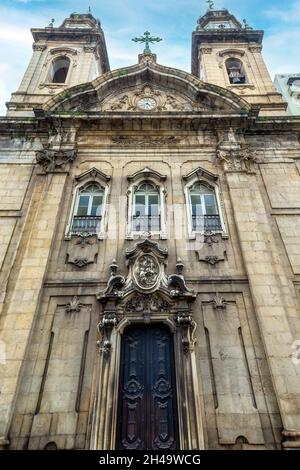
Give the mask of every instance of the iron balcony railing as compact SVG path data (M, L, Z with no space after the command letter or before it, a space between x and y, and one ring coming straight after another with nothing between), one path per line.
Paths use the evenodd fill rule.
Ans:
M222 230L221 220L219 215L192 215L192 223L193 231L215 231Z
M133 231L136 232L159 232L160 230L161 223L160 222L160 215L155 215L157 216L151 215L146 215L144 216L137 215L133 216Z
M72 225L71 232L75 234L78 233L97 233L100 231L100 227L102 218L101 216L74 216L73 219Z

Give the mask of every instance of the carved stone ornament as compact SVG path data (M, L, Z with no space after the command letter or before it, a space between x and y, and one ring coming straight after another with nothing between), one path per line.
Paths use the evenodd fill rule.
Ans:
M187 353L193 350L196 342L195 333L197 325L189 311L182 311L184 312L179 312L176 318L177 325L182 328L183 332L182 337L182 343L184 352Z
M89 260L89 259L85 257L86 258L76 258L73 260L69 260L68 263L71 264L75 265L76 267L81 268L85 267L90 264L93 264L94 262L94 260Z
M72 300L66 305L65 309L66 313L70 314L71 313L79 313L83 305L80 302L80 301L77 296L74 296Z
M138 285L143 289L152 289L157 283L160 272L159 264L155 257L151 255L146 254L139 257L136 261L133 270L135 280Z
M225 170L230 171L238 171L249 172L253 171L256 160L256 151L254 150L248 145L236 144L238 145L233 144L232 146L220 146L217 150L217 158L224 166Z
M213 244L219 244L218 235L212 232L206 232L204 235L204 243L211 247L213 246Z
M129 272L126 278L118 273L118 267L114 259L111 265L111 274L106 289L97 294L97 298L103 305L103 313L99 328L102 333L102 341L110 341L111 332L108 328L112 328L114 324L118 324L118 318L131 320L135 318L143 319L145 323L158 319L167 318L177 327L182 329L182 343L187 351L191 346L191 333L195 326L192 319L191 304L196 299L196 294L186 286L185 279L183 273L184 266L180 258L176 262L176 273L169 275L165 274L166 260L168 254L167 249L160 248L156 242L147 239L137 243L133 249L126 251L126 255ZM185 322L182 315L178 320L178 311L185 314Z
M94 234L76 234L68 238L67 253L66 263L73 265L80 269L86 267L87 265L95 263L97 260L98 253L97 236Z
M179 144L183 139L176 136L142 136L140 137L119 135L121 136L113 136L111 140L115 144L126 146L141 146L139 147L148 146L174 145Z
M193 109L204 110L203 106L199 103L193 103L187 98L181 96L168 93L167 91L155 88L151 85L147 84L137 89L129 90L125 93L119 95L105 100L102 105L102 111L127 111L140 112L149 111L153 112L170 111L192 111Z
M150 323L150 314L153 313L170 312L171 306L169 302L157 294L153 294L151 295L147 294L143 294L137 293L126 303L125 308L125 312L128 314L135 314L139 313L143 314L145 323Z
M216 293L215 297L209 302L208 303L212 304L213 308L216 309L221 309L219 310L225 309L227 308L227 304L226 300L217 293Z
M82 249L83 248L87 246L90 246L95 244L95 238L96 238L94 234L79 234L71 237L73 238L71 239L75 238L75 245L79 245Z
M226 252L224 252L224 256L212 255L201 256L201 251L197 251L196 253L197 253L199 260L199 261L204 262L213 266L219 263L220 262L225 260L225 256Z
M36 152L36 159L37 163L41 166L44 172L49 173L53 173L60 169L61 171L65 165L71 162L76 158L77 152L75 149L63 151L52 150L48 149L44 149Z

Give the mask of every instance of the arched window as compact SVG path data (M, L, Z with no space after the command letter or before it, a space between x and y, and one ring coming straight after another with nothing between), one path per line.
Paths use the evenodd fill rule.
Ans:
M70 65L70 59L67 57L59 57L55 59L52 61L51 66L49 74L49 80L47 81L54 83L65 83Z
M242 62L238 59L235 59L231 58L226 61L226 67L230 83L234 85L245 84L247 81L246 76Z
M80 189L79 190L76 198L74 210L71 227L71 234L97 234L100 232L103 213L104 197L105 191L100 185L92 183Z
M189 188L190 215L191 217L191 232L195 232L218 231L222 230L221 219L219 213L218 204L216 198L215 189L211 187L205 182L197 182Z
M133 232L160 232L161 228L160 201L160 195L159 190L151 183L145 182L138 186L134 193L133 202Z

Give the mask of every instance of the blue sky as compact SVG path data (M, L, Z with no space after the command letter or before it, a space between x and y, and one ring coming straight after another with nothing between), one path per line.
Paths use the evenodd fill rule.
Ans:
M0 115L4 115L6 109L4 103L9 99L11 91L16 91L30 59L32 51L32 39L29 29L33 27L45 27L54 17L56 26L61 24L64 18L72 12L87 12L89 4L94 15L99 18L105 33L111 69L135 63L141 47L131 41L132 37L142 34L147 28L152 34L161 36L163 41L154 47L160 63L190 71L191 34L195 27L197 18L207 10L206 0L57 0L0 0ZM227 8L240 19L246 18L249 24L255 28L265 30L264 56L272 76L276 73L300 73L300 0L235 0L215 0L215 7Z

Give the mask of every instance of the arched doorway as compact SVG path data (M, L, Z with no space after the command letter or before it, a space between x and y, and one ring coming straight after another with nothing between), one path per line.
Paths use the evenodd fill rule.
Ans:
M172 450L180 448L179 443L177 402L175 376L174 347L172 334L166 325L158 323L148 325L132 324L123 333L121 349L120 372L118 407L117 432L116 448L124 450L134 449L139 450L168 449Z

